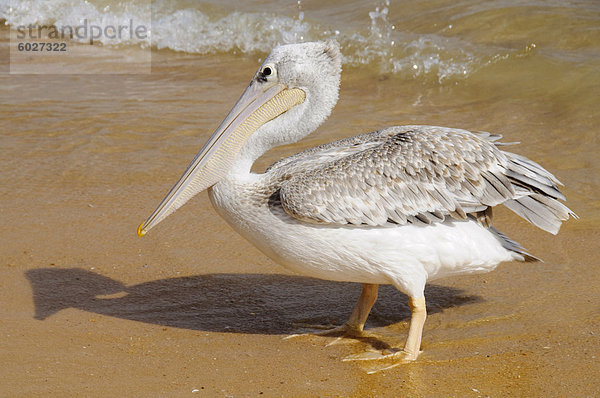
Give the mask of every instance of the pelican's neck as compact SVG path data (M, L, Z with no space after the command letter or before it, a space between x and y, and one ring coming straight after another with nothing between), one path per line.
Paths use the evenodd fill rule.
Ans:
M319 113L315 113L313 103L307 95L306 101L277 118L263 125L254 132L243 145L240 151L236 156L227 178L237 177L242 178L251 174L251 168L256 160L272 148L283 145L297 142L314 131L324 119L323 112Z
M251 172L252 167L256 160L271 149L275 147L296 142L300 140L313 131L302 131L305 129L289 127L294 130L292 134L277 133L277 137L287 136L286 141L280 142L268 139L269 135L261 131L256 133L245 143L240 152L236 156L232 166L226 177L229 180L236 179L234 180L246 179L252 175L257 175Z
M262 140L253 139L253 135L246 143L236 157L227 178L236 177L238 178L250 176L251 172L251 168L256 160L269 150L278 145L270 145Z

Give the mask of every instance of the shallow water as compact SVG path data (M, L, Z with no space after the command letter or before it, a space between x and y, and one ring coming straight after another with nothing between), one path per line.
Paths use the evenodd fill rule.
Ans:
M179 394L203 387L206 394L256 395L260 390L268 394L361 396L409 393L420 396L481 394L494 396L513 390L515 395L591 395L598 390L598 267L599 178L600 8L596 2L408 2L266 2L156 1L152 18L153 43L107 44L101 49L112 58L143 56L143 45L152 44L152 74L26 75L0 74L0 135L1 299L5 321L0 328L8 343L0 352L5 392L15 395L61 391L61 396L114 391L134 395L160 392ZM313 135L299 143L273 150L257 162L256 170L309 146L395 124L433 124L502 133L506 142L521 141L510 149L540 162L563 182L568 205L582 218L566 222L557 237L539 231L506 211L498 211L496 227L521 243L546 263L502 265L491 274L442 280L426 292L431 311L424 331L423 354L419 362L366 376L363 365L340 361L347 355L368 349L374 342L326 347L320 337L281 342L281 334L302 330L298 324L345 322L360 287L300 278L275 265L230 230L211 208L203 193L140 240L134 229L155 207L235 101L268 51L275 43L333 38L340 42L345 59L340 100L329 120ZM125 15L148 18L147 2L84 2L71 0L42 7L23 0L9 16L6 2L0 2L0 14L12 23L68 23L84 16L106 21ZM381 335L380 344L401 345L406 332L407 309L404 296L385 288L367 324ZM98 58L77 60L93 70ZM2 28L2 47L7 48L9 27Z

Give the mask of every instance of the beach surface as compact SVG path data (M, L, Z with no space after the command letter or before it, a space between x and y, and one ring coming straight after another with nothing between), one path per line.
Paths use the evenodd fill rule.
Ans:
M598 132L600 122L600 9L594 1L541 5L531 2L487 8L475 1L447 8L437 2L345 5L336 1L324 8L317 2L249 2L239 10L233 2L206 2L204 10L192 12L190 2L173 2L155 25L159 44L153 43L151 73L103 74L0 74L0 317L0 395L10 397L73 396L338 397L400 397L595 396L600 394L600 294L597 281L600 274L600 170ZM305 325L345 323L360 293L361 285L317 280L290 273L267 258L228 227L212 208L206 193L200 194L140 240L135 228L152 212L237 99L273 43L337 37L346 57L339 102L331 117L315 133L299 143L271 150L254 167L260 173L271 163L307 147L392 125L415 124L441 125L502 134L505 142L521 142L509 149L541 163L563 183L568 206L581 217L564 223L557 237L537 229L504 208L495 212L494 225L545 262L501 264L493 273L438 280L427 287L428 316L424 330L421 356L416 362L382 370L383 364L342 361L345 357L368 350L402 346L408 329L409 313L406 296L385 285L366 325L378 338L334 342L332 337L308 336L283 339L290 334L311 332ZM197 39L168 35L167 23L184 15L189 26L206 23L216 31L226 25L234 32ZM110 59L145 60L144 43L99 44ZM264 43L236 32L237 25L266 32ZM11 25L0 29L0 50L8 49ZM273 24L282 36L268 35L269 27L249 24L254 18ZM95 68L98 58L78 59L84 67Z

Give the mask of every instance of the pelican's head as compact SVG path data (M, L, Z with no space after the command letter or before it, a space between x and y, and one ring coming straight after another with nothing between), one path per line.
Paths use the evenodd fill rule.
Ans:
M341 70L341 58L338 45L334 42L313 42L278 46L269 54L238 101L188 167L179 180L148 219L138 227L138 235L143 236L153 227L198 193L210 187L225 177L236 163L245 162L248 169L252 162L267 150L275 146L295 142L313 131L328 117L337 101Z

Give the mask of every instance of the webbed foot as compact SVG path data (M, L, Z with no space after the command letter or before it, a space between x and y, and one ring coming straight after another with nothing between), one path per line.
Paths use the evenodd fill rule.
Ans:
M350 325L347 323L339 326L315 325L300 325L303 327L315 329L326 329L316 332L294 334L284 337L284 339L288 339L305 336L314 336L337 337L336 341L327 344L327 346L335 344L340 340L346 338L368 338L375 337L373 333L366 332L360 327Z
M399 350L388 349L380 351L369 351L362 353L351 355L344 358L343 361L361 361L361 366L368 374L372 374L381 371L390 369L400 365L410 363L416 360L419 354L405 351L406 350Z

